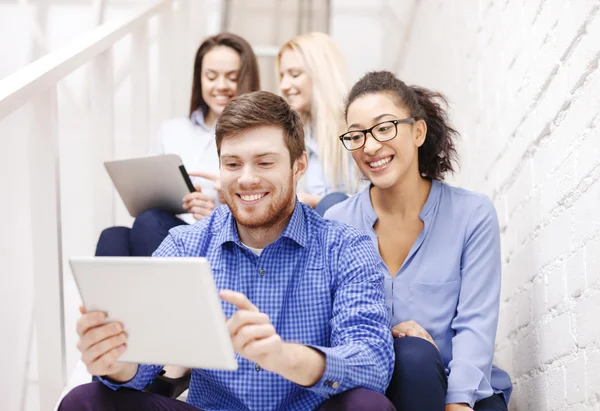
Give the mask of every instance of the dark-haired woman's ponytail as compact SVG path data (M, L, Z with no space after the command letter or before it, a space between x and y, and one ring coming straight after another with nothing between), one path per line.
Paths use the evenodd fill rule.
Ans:
M419 119L424 119L427 125L427 135L424 143L419 149L419 169L424 177L435 178L443 178L443 175L448 172L454 172L454 163L457 159L457 153L455 148L454 139L458 136L458 132L452 127L448 119L446 108L448 105L446 98L440 93L418 86L409 86L416 98L421 111L412 114Z

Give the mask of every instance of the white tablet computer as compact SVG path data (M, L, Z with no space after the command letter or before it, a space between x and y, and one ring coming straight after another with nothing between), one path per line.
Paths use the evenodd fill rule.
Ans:
M193 368L236 370L238 365L227 328L209 263L203 258L106 257L73 257L69 260L86 312L100 311L108 313L107 322L118 321L122 323L128 336L127 348L119 361L145 364L174 365Z
M182 214L187 212L182 205L184 195L195 190L179 156L174 154L163 155L105 162L105 167L129 213L133 217L148 209L157 208L176 214Z

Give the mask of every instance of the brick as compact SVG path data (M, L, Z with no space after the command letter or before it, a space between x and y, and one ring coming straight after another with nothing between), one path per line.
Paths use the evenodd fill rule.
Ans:
M540 251L538 242L530 241L520 250L513 255L510 266L511 274L515 276L508 281L514 281L513 285L514 289L522 287L526 283L532 280L539 272L539 266L537 257Z
M556 206L560 198L558 191L558 182L555 173L551 173L543 183L543 187L541 193L541 207L540 211L543 217L547 217ZM537 163L539 156L534 159L537 168L544 168ZM547 152L553 155L555 154L552 150L548 149Z
M503 247L502 253L503 257L513 255L516 250L518 246L516 242L517 234L517 226L514 224L509 224L502 235Z
M556 367L546 371L548 390L548 409L553 410L563 410L565 402L566 396L565 378L564 371L561 367Z
M575 178L576 172L575 158L575 154L571 153L567 157L557 170L557 184L559 200L561 200L571 192L573 191L577 183Z
M512 363L513 353L512 345L509 342L505 341L497 346L495 350L493 363L500 368L506 371L510 375L514 375Z
M573 223L573 212L571 208L564 210L546 226L542 229L539 238L540 259L539 264L543 266L556 260L560 255L564 253L569 249L571 242L571 227Z
M552 308L563 302L565 299L565 287L563 265L558 265L551 271L547 275L547 308Z
M532 377L531 382L531 396L529 402L529 410L543 410L548 409L548 389L546 381L546 374L537 374Z
M507 208L508 213L512 214L518 206L519 206L532 195L533 185L533 180L530 166L524 166L513 184L508 189L506 194Z
M596 238L587 242L585 246L586 252L585 251L586 263L586 281L589 287L597 286L600 282L600 238Z
M600 292L596 291L590 296L585 296L582 300L578 301L575 309L577 342L580 347L585 347L593 343L600 343L600 321L598 320L598 316L600 308Z
M515 317L513 314L514 310L513 308L514 304L512 300L505 302L501 302L499 314L498 326L497 333L497 341L501 341L507 338L510 333L516 329L516 324Z
M587 356L586 373L586 399L590 400L594 398L600 398L600 349L592 352Z
M585 238L594 236L600 229L600 216L598 212L598 206L600 203L600 179L594 182L579 198L573 207L574 216L573 229L574 234L573 241L584 241Z
M582 352L581 355L574 360L567 363L565 367L566 375L566 396L567 404L571 405L581 403L585 401L585 359Z
M513 219L518 225L516 243L519 244L523 244L531 235L536 227L538 227L542 220L543 216L541 209L542 194L541 189L533 192L532 197L529 202L526 203L523 208L516 212Z
M595 123L583 132L581 144L579 146L575 151L576 161L577 166L576 169L576 179L580 180L592 172L594 168L600 164L600 138L598 138L600 131L598 124L600 120L597 119Z
M517 410L531 410L529 403L531 396L531 379L520 380L518 386L518 394L511 402L515 403Z
M564 313L553 318L546 324L542 326L540 337L540 356L543 364L549 364L558 359L568 354L575 349L575 342L571 330L568 313Z
M531 305L531 287L528 287L527 290L521 292L516 296L517 306L517 327L520 328L525 326L530 323L532 318Z
M534 281L532 288L532 296L531 300L532 310L532 318L534 322L540 320L541 316L546 313L547 308L546 297L546 283L544 278Z
M574 254L570 256L566 262L566 268L565 273L567 280L567 285L568 295L571 297L577 297L581 295L585 289L586 286L585 281L585 249L582 247Z
M503 260L502 274L501 285L501 299L505 300L512 297L521 282L518 277L518 273L516 269L512 259L508 260L509 261Z
M528 332L520 332L514 342L513 353L513 367L515 375L512 377L515 378L520 377L527 374L539 365L539 347L537 341L537 336L533 330L529 330Z

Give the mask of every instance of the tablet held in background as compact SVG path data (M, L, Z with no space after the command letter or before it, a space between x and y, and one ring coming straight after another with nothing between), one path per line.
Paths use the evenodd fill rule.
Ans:
M182 214L187 212L182 205L182 200L185 195L195 190L179 156L174 154L163 155L105 162L105 167L113 183L131 216L135 217L145 210L156 208L175 214Z

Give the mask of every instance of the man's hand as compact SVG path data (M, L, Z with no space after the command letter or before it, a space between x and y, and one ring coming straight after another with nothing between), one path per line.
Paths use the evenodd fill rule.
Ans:
M215 174L203 171L195 171L193 172L188 172L189 176L204 178L213 182L215 191L217 192L218 198L220 203L224 204L225 200L223 196L219 176Z
M231 290L222 290L220 294L221 299L234 305L239 309L227 321L227 325L235 351L244 358L258 364L261 368L278 374L290 381L303 386L311 386L317 383L322 377L325 371L325 355L318 350L299 344L283 342L270 321L268 315L261 313L255 305L251 303L245 295Z
M263 368L276 373L277 365L281 363L281 359L283 352L283 342L271 323L268 315L260 312L257 307L252 304L245 295L234 291L224 290L219 293L221 299L234 305L239 309L227 321L227 325L233 345L235 351L241 356L249 361L257 363Z
M439 350L433 339L428 332L415 321L411 320L412 321L403 322L396 325L392 328L392 333L393 337L398 338L406 337L407 336L418 337L426 340L433 344Z
M186 194L183 199L183 206L188 212L192 214L194 218L198 221L209 216L213 211L215 207L215 203L213 198L202 192L200 187L195 187L197 191L190 193Z
M117 363L116 360L125 352L127 337L122 324L115 322L104 324L106 318L106 314L101 312L86 313L83 307L79 307L82 315L77 322L77 332L79 336L77 347L82 354L81 358L89 373L96 376L105 376L118 382L125 382L131 380L137 372L137 364L123 363Z
M464 403L461 403L457 404L446 404L445 411L464 411L471 410L471 408L468 404Z

